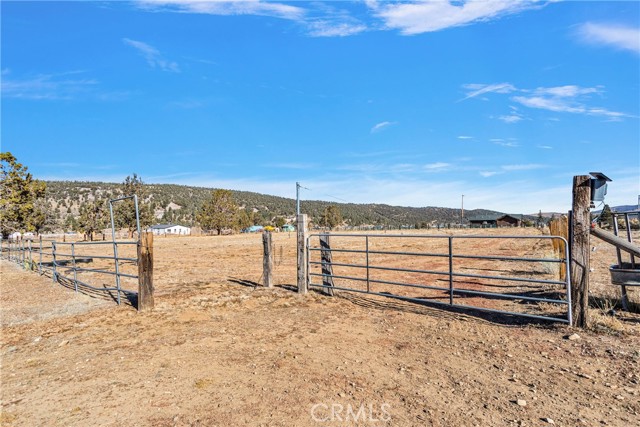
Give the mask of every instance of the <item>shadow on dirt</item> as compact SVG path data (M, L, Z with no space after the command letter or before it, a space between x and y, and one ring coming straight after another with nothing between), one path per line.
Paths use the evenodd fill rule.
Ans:
M391 294L381 297L373 297L353 294L348 292L339 292L336 296L349 301L357 305L370 309L399 311L409 313L428 315L434 317L452 320L468 320L475 318L498 325L512 327L519 327L525 325L535 325L545 327L552 327L558 323L551 320L537 319L533 319L504 313L492 313L470 307L466 308L451 306L444 304L426 300L422 301L410 300L406 300Z
M117 291L104 285L102 288L92 287L80 282L77 283L77 290L76 285L72 279L58 275L57 278L57 283L68 289L93 298L103 300L110 300L117 304ZM137 292L121 290L121 305L130 306L137 309L138 301L138 297ZM47 271L43 271L42 275L51 278L52 276L51 272Z

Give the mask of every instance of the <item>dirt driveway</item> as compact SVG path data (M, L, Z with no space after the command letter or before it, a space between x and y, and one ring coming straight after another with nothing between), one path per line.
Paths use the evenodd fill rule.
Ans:
M303 297L289 289L295 275L295 239L282 234L276 238L276 288L254 287L261 277L260 236L223 236L219 238L157 239L155 243L157 297L154 311L140 314L128 305L117 307L112 300L92 298L51 283L51 279L20 270L14 265L2 260L1 425L16 426L243 426L336 426L349 425L440 426L639 425L640 419L640 321L634 314L588 331L578 331L579 339L565 338L577 331L553 324L506 324L494 318L484 318L386 299L346 294L332 298L313 293Z

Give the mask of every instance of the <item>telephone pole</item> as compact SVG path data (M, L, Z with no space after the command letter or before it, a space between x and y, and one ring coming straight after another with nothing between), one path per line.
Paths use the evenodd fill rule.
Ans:
M462 194L461 211L461 225L463 224L464 216L464 194Z

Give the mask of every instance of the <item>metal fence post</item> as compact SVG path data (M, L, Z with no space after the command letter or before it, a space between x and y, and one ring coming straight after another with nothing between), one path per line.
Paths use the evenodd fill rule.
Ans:
M370 279L369 258L369 237L367 234L365 237L365 248L366 252L365 256L366 258L366 274L367 292L370 292Z
M453 239L453 236L449 236L448 240L448 244L449 252L448 251L449 259L449 301L452 306L453 304L453 247L452 243Z
M40 234L39 239L39 274L42 274L42 262L43 252L42 241L42 237Z
M75 247L75 242L71 244L71 251L73 267L74 279L74 286L75 292L78 292L77 272L76 266Z
M52 243L52 268L53 266L52 273L52 281L55 283L57 281L56 254L56 243L54 240Z
M32 247L32 242L30 239L28 242L29 260L29 270L32 271L34 270L33 266Z

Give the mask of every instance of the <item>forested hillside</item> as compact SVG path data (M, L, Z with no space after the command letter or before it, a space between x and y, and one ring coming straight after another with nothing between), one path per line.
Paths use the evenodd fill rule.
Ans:
M392 206L381 204L356 204L301 200L301 211L309 215L312 222L316 222L329 204L338 206L346 225L358 226L365 225L383 225L395 227L408 226L425 226L431 223L460 223L460 209L433 207L419 208ZM97 198L112 198L118 196L120 184L96 182L58 181L47 181L46 201L51 208L50 212L51 220L60 228L70 229L79 214L82 204ZM211 194L212 188L195 187L169 184L146 184L148 196L144 202L150 204L158 223L173 223L185 225L194 225L197 210ZM244 191L232 191L237 204L253 215L254 221L263 225L271 223L279 215L291 221L295 218L295 200L286 198ZM465 211L465 217L495 213L495 211L481 210Z

